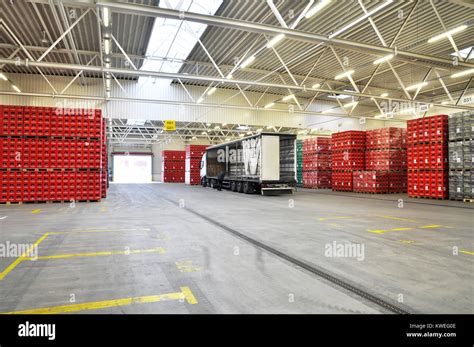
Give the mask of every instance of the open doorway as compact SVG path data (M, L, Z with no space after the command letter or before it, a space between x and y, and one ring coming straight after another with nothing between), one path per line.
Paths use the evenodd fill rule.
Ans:
M144 155L124 155L114 154L113 159L113 183L152 183L152 156L148 154Z

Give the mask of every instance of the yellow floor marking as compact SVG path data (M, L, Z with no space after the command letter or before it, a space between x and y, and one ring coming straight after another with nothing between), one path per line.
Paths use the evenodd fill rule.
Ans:
M386 215L376 215L374 216L387 219L398 220L403 221L412 222L416 223L417 221L410 219L403 218L397 217Z
M352 217L348 216L337 216L335 217L331 217L319 218L319 221L324 221L334 219L347 219Z
M67 258L80 257L91 257L100 256L123 255L135 254L150 253L157 253L162 254L166 252L165 248L157 247L157 248L138 250L113 251L96 252L88 253L64 254L44 256L39 256L35 259L40 260L63 259ZM36 258L28 257L23 260L33 260Z
M465 254L474 255L474 252L470 251L462 250L460 250L460 252Z
M184 261L182 262L177 262L175 263L177 268L182 272L197 272L201 270L200 268L193 265L192 262L193 261Z
M27 257L35 247L37 248L39 244L45 240L48 237L49 233L46 233L41 237L34 243L32 247L28 248L28 250L19 257L12 263L2 272L0 274L0 280L2 280L19 264L23 261L27 259L32 259Z
M104 206L100 208L100 212L107 212L107 207Z
M84 303L50 307L15 311L2 313L5 314L57 314L82 311L87 310L94 310L115 307L128 306L134 304L151 303L169 300L180 300L185 299L189 304L193 305L198 303L194 295L188 287L181 287L179 292L157 295L124 298L118 299Z
M49 234L54 235L68 234L81 233L98 233L105 232L103 233L110 232L119 232L140 231L150 231L150 229L148 228L145 228L141 229L92 229L76 230L57 232L49 232Z
M412 244L416 242L412 240L411 240L397 240L400 242L406 244Z
M403 227L399 228L393 228L389 230L391 231L402 231L413 230L413 228L406 227Z
M422 229L435 228L440 228L443 226L439 225L426 225L428 226L424 226L418 227Z
M428 226L412 227L404 227L388 229L380 229L368 230L366 231L378 234L382 234L387 232L398 231L404 231L420 229L429 229L444 228L444 226L440 225L426 225Z
M33 214L37 214L41 212L41 209L36 209L30 212Z

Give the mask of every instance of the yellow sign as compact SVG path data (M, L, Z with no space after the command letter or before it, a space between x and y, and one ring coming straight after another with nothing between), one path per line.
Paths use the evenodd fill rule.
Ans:
M164 130L167 131L175 131L176 129L176 121L174 120L165 120L164 123Z

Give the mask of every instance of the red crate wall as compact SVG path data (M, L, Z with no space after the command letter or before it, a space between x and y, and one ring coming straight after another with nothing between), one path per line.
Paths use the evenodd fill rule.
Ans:
M197 185L201 184L200 179L200 166L202 157L206 151L207 145L195 145L187 144L185 150L186 159L185 160L185 183L189 185Z
M424 197L442 199L446 199L448 195L448 115L438 115L436 116L409 120L407 124L408 160L408 195L411 197Z
M366 131L344 131L344 132L334 133L332 136L332 189L338 191L353 191L353 172L359 170L364 170L365 168Z
M323 137L316 137L303 140L302 151L303 158L302 160L303 188L322 189L330 189L332 185L331 159L332 143L331 138Z
M52 201L77 200L99 200L102 194L101 179L101 171L103 167L104 146L106 139L105 135L102 131L103 120L100 110L63 109L58 108L0 105L0 179L1 183L0 192L0 202Z
M166 183L185 183L185 151L168 150L164 150L162 153L162 161L161 165L162 173L162 181Z

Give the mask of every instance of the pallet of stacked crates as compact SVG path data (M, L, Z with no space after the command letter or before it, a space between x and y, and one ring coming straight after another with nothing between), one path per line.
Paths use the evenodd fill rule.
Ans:
M365 157L366 135L365 131L343 131L345 132L334 133L332 136L332 190L337 191L353 191L353 177L355 171L360 171L365 169Z
M167 183L185 183L185 151L173 150L163 150L162 153L162 161L161 165L162 175L162 182Z
M449 156L449 199L453 200L473 202L474 196L474 185L473 178L474 158L474 112L469 111L457 113L449 115L448 121L449 127L449 142L448 146Z
M200 177L200 166L202 157L206 151L207 145L195 145L187 144L185 150L186 155L185 162L185 183L189 185L197 185L201 184Z
M331 169L331 139L327 137L316 137L303 140L303 156L302 160L303 168L302 166L303 174L303 187L315 189L331 189L331 178L332 174Z
M406 129L392 127L366 131L366 146L365 159L366 171L354 172L354 191L365 193L401 193L406 192L407 169L406 136Z
M303 187L303 140L296 140L296 144L297 164L297 186L299 187Z
M408 147L407 151L408 163L408 196L411 197L423 198L448 199L448 115L438 115L435 116L410 120L407 123L407 141Z

